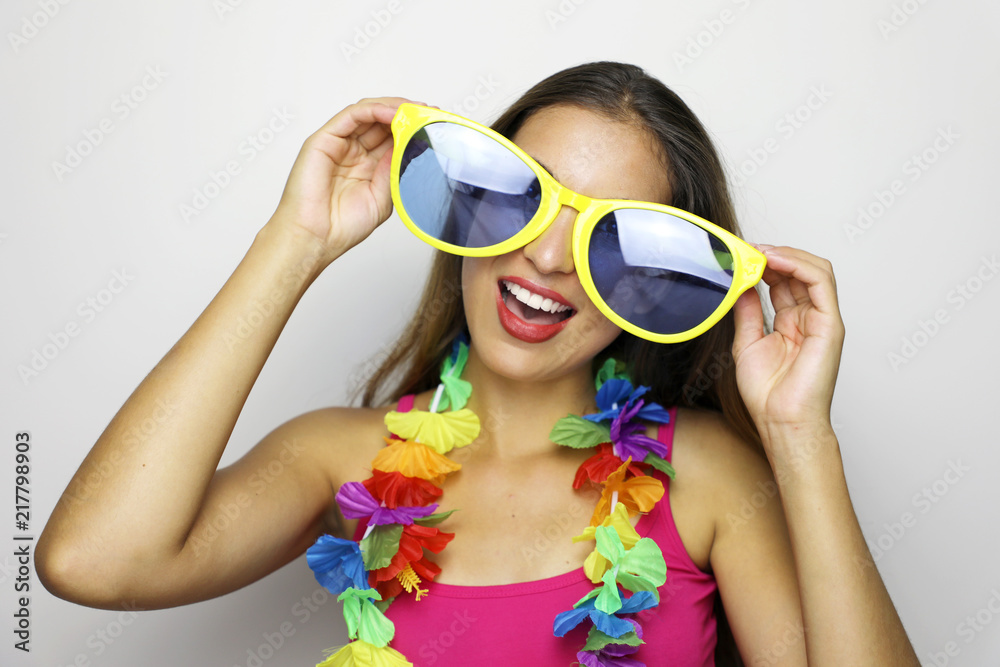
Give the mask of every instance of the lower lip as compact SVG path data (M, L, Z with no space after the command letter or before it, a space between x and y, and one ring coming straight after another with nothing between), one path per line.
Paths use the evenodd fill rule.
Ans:
M522 341L530 343L540 343L548 340L560 332L568 323L572 317L557 323L545 325L533 324L521 319L508 309L504 302L502 289L498 286L496 294L496 301L500 323L508 334Z

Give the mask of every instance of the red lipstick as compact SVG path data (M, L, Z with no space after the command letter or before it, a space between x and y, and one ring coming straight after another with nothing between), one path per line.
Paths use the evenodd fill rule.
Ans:
M552 338L566 326L572 315L560 321L549 324L542 324L529 321L521 317L505 303L504 294L507 292L507 299L516 300L514 296L506 290L503 281L513 282L532 293L536 294L572 308L565 298L556 292L536 285L521 278L509 277L503 277L498 283L496 294L496 299L499 321L507 333L520 340L530 343L540 343ZM520 309L523 304L513 306Z

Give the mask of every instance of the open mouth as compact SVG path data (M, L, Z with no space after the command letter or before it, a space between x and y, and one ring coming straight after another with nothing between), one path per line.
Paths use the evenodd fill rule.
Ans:
M498 282L504 304L509 311L524 321L536 325L548 325L557 324L566 320L576 314L572 307L550 297L535 293L523 286L505 279Z

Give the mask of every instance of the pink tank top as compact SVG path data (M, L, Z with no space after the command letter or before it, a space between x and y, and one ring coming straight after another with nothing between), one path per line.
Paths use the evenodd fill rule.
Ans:
M417 603L412 596L400 596L389 608L386 615L394 622L396 631L391 646L405 655L416 667L484 665L577 665L576 653L585 645L588 622L582 624L562 638L553 636L553 619L594 588L581 568L549 579L495 586L460 586L427 582L428 594ZM712 575L702 572L688 556L675 526L669 504L669 478L656 471L667 492L651 513L641 517L635 529L641 536L653 538L663 552L668 571L665 585L659 588L660 605L635 615L643 629L645 644L631 657L651 665L669 664L673 667L701 667L714 665L716 626L713 608L717 586ZM658 439L668 446L667 461L671 458L676 408L670 408L670 423L659 426ZM405 396L398 409L409 410L413 400ZM354 539L362 537L365 525L359 525Z

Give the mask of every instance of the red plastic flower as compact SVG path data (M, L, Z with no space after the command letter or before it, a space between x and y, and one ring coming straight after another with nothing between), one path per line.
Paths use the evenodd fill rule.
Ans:
M442 495L442 490L429 481L416 477L408 477L399 472L386 472L379 470L372 470L372 476L362 482L371 495L383 503L387 508L395 508L399 506L420 506L430 504Z
M454 537L454 533L444 533L435 527L427 527L414 524L403 526L403 532L400 539L399 548L389 565L369 572L369 584L379 592L384 600L398 596L403 590L403 585L397 576L409 567L419 577L426 580L433 580L441 571L439 567L424 556L424 548L434 553L440 553Z
M588 459L578 468L573 485L573 489L579 489L588 480L600 485L622 465L623 461L614 454L612 444L608 443L598 444L598 453ZM642 476L647 473L642 464L632 461L626 470L633 476Z

